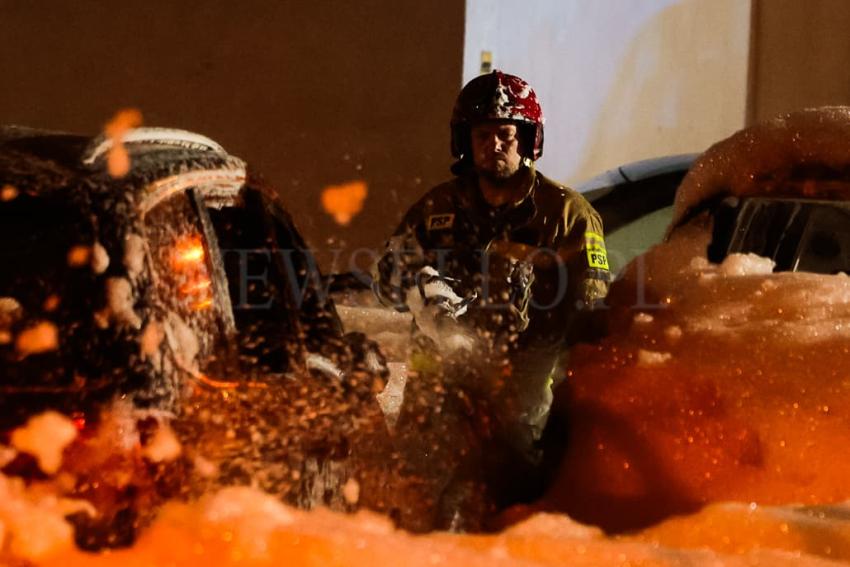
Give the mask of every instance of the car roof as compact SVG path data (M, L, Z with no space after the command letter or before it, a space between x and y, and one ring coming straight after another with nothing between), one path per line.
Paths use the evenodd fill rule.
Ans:
M26 154L44 161L49 161L69 169L74 169L78 164L78 158L89 142L87 137L79 135L41 130L16 126L2 126L0 130L0 148L7 151L11 150Z
M688 170L700 153L686 153L641 160L624 164L608 170L576 185L575 189L591 201L601 197L620 186L631 184L651 178L671 173L675 173Z
M15 126L1 126L0 131L0 169L4 176L4 183L19 183L32 193L65 187L82 178L93 178L100 183L87 184L93 190L113 191L118 188L123 191L140 191L156 180L198 171L237 171L244 178L246 164L240 159L230 155L217 143L201 135L181 130L161 128L133 128L123 134L121 141L132 163L130 171L122 178L110 178L107 166L108 154L115 144L114 140L103 135L87 136ZM51 179L45 179L45 175L53 175Z
M677 188L699 154L680 154L633 162L611 169L576 186L597 211L602 218L606 233L616 230L646 215L663 208L672 206Z

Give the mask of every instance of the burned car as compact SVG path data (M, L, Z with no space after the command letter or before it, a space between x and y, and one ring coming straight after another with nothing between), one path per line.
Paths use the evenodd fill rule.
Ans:
M148 128L129 130L120 138L86 137L10 127L0 129L0 259L0 383L4 445L15 445L8 432L48 409L71 419L78 432L76 443L90 448L65 448L76 457L65 461L79 475L70 493L103 504L98 525L120 541L131 539L142 491L147 502L194 489L175 477L190 473L163 469L139 457L161 430L172 430L183 446L183 468L195 468L199 458L211 471L200 476L221 483L255 482L297 505L345 504L341 494L344 475L327 471L348 457L354 432L372 423L379 431L384 421L373 394L381 389L386 369L378 349L361 334L344 334L331 299L323 293L323 280L313 258L278 199L245 166L210 139L189 132ZM126 449L138 482L124 482L105 491L95 438L115 430L129 432L130 439L115 442ZM44 477L23 450L2 469L8 474ZM109 172L116 151L132 164L124 175ZM124 535L114 536L114 524L124 522Z
M248 179L245 164L208 139L188 133L151 129L132 130L124 141L134 165L126 177L112 178L104 165L111 141L6 129L2 141L4 269L2 287L5 341L6 392L23 396L56 393L72 404L105 392L131 392L138 402L171 409L186 380L177 377L181 372L202 381L212 366L234 375L229 363L277 374L303 365L341 374L337 350L328 349L337 361L317 358L328 345L346 342L331 299L323 295L317 265L285 212L263 187ZM35 329L56 337L55 345L26 346ZM72 400L68 392L80 392L79 400Z
M581 345L574 350L567 386L558 393L556 407L571 420L567 454L545 500L548 506L616 533L641 528L673 515L695 512L710 503L732 501L766 505L828 505L847 500L849 396L847 340L850 288L845 250L847 201L850 196L850 107L830 107L797 112L744 130L719 143L699 157L677 191L673 218L665 240L631 263L608 295L610 335L598 345Z

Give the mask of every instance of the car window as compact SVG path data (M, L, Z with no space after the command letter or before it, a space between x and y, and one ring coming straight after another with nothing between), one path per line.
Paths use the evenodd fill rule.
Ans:
M298 347L298 324L297 313L287 286L286 277L272 228L263 208L261 198L248 189L238 199L208 207L208 213L218 241L219 252L227 281L228 291L233 311L240 357L248 366L257 366L268 371L281 371L287 368Z
M824 207L812 211L810 220L803 235L797 253L795 271L804 271L818 273L834 274L839 272L850 273L850 210L846 207Z
M329 341L342 335L341 325L323 287L324 283L316 262L285 212L256 189L247 186L238 197L229 201L208 201L208 211L219 245L243 359L272 371L287 369L292 357L304 350L321 353L329 345Z
M730 253L750 253L773 259L776 271L801 271L830 274L850 271L850 207L844 202L774 197L768 198L753 197L741 200L732 198L724 201L712 211L715 219L709 252L711 261L720 262Z
M616 275L632 260L643 253L654 245L662 241L673 214L673 207L669 206L651 212L610 232L606 232L605 238L611 273Z
M277 243L284 255L286 275L297 305L302 328L302 335L310 352L327 352L334 349L334 344L328 344L343 335L342 325L329 294L329 281L323 278L315 258L295 228L290 216L275 203L269 203L268 209L275 232Z
M634 258L646 251L649 247L662 241L668 225L672 218L674 197L679 184L687 172L687 167L681 167L671 171L664 169L658 174L647 176L635 181L625 181L619 184L594 190L586 195L603 220L606 245L609 257L610 268L613 274L617 274Z
M214 283L211 273L208 243L204 239L202 227L188 192L181 192L160 203L146 214L144 219L146 235L156 279L155 284L158 295L167 306L177 314L190 326L201 344L202 352L210 352L221 327L221 307L215 303Z

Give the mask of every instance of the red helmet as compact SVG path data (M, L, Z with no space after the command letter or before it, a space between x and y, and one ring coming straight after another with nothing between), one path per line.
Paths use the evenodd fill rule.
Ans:
M452 155L460 160L470 155L470 128L480 122L491 120L508 120L516 122L524 149L532 148L531 159L536 160L542 156L544 119L541 108L535 93L528 83L519 77L495 70L491 73L479 76L467 83L459 94L454 107L451 122L451 143Z

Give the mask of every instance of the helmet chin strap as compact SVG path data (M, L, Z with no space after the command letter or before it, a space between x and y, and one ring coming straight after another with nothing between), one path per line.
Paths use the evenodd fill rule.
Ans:
M469 172L474 169L471 158L469 158L466 154L462 154L457 161L454 162L450 167L450 171L455 175L459 176Z

